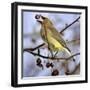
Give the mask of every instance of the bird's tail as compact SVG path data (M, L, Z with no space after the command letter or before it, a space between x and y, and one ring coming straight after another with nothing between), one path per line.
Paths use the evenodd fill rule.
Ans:
M67 53L71 56L72 56L71 50L67 47L64 48ZM75 61L75 58L73 56L73 61Z

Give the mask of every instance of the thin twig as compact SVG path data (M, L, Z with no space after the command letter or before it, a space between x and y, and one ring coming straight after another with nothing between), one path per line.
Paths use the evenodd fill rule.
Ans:
M66 41L66 43L68 43L79 42L81 40L79 39L75 39L77 40Z
M32 51L33 51L40 48L41 47L45 45L45 43L43 43L34 48L25 48L24 51L29 51L27 50Z
M71 57L66 58L66 60L68 60L74 57L75 56L80 55L80 53L76 53L76 54L69 56Z
M80 19L80 15L77 19L68 25L63 29L60 31L61 34L68 28L78 21Z
M66 58L61 58L63 57L59 58L55 57L50 57L46 56L33 52L29 50L26 51L28 52L34 55L34 56L38 56L46 59L58 60L62 59L60 60L68 60L75 56L80 55L80 53L77 53L71 56Z

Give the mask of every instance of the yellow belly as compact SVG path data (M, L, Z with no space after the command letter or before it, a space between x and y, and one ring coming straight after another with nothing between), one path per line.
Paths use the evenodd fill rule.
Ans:
M47 36L49 44L53 46L52 49L53 50L63 50L65 48L59 43L61 42L59 42L51 36L49 35Z

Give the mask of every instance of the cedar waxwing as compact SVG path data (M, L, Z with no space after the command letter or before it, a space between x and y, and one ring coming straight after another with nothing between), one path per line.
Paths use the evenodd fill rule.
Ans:
M35 18L37 19L37 23L38 21L41 25L41 29L40 33L43 40L48 44L48 48L49 48L51 52L54 51L58 52L59 51L64 51L62 50L66 51L71 57L71 52L69 48L67 47L66 43L63 38L62 38L60 34L56 29L53 24L51 20L46 17L45 17L41 15L36 15Z

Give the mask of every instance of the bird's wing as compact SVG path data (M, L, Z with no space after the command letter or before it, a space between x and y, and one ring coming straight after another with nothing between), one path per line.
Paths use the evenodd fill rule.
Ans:
M41 36L44 41L46 41L46 36L45 31L43 26L42 25L40 32Z
M66 48L70 51L70 50L67 46L65 41L64 40L61 36L59 32L57 31L55 27L52 26L52 27L47 28L51 31L52 35L52 37L56 39L58 41L59 41L62 46Z

